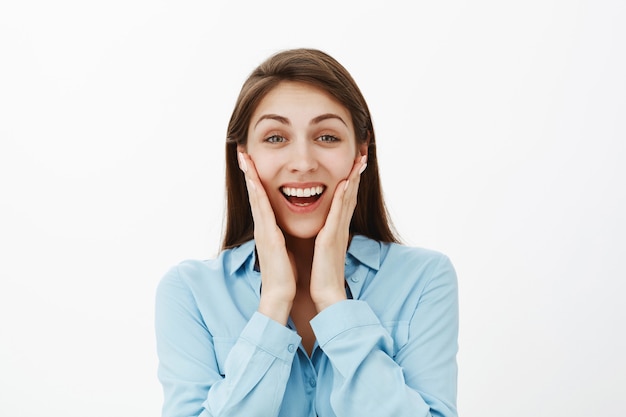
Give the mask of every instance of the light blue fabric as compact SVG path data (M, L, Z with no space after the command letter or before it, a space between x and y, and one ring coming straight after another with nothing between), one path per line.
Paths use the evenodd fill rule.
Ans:
M346 258L345 275L350 299L332 305L313 318L311 324L317 340L311 358L307 355L292 322L284 326L257 312L261 288L261 274L255 270L254 240L221 253L217 259L205 261L185 261L174 267L165 275L158 286L156 300L156 332L159 363L158 375L164 390L163 416L312 417L387 417L456 416L458 312L457 280L455 270L447 257L434 251L378 242L361 236L353 236Z

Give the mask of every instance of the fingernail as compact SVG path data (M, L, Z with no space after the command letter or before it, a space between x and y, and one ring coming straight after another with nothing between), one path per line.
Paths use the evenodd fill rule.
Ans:
M344 191L348 188L349 182L349 181L348 179L344 185Z
M247 173L248 168L242 152L238 152L238 156L240 164L240 169L245 173Z
M248 186L249 189L253 191L257 190L255 185L251 180L247 179L246 182Z
M362 174L367 167L367 154L362 156L361 161L362 166L359 171L359 175Z

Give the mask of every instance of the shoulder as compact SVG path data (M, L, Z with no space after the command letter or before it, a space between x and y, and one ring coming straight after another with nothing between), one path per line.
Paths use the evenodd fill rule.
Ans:
M184 260L173 266L164 274L160 281L159 286L178 285L185 284L189 285L196 281L208 278L214 275L218 276L223 275L222 261L223 257L221 255L216 258L204 260L194 259L190 259Z
M172 290L186 288L193 290L206 285L209 281L214 283L226 280L240 269L247 259L252 255L254 247L252 242L248 242L238 247L225 250L221 252L214 258L202 260L198 259L190 259L184 260L173 266L167 271L161 279L158 286L158 290L161 291L168 289Z
M434 278L442 277L452 281L456 280L456 274L453 266L448 256L441 252L436 250L396 243L382 242L359 235L354 235L348 252L351 259L346 260L348 264L355 260L375 271L377 277L385 277L386 282L395 281L412 282L419 285L424 285Z
M437 250L426 248L396 243L381 243L381 251L383 255L381 258L381 264L389 264L389 266L409 265L414 267L429 268L437 268L445 265L452 266L451 261L447 255Z
M377 241L362 235L354 235L348 250L350 257L355 258L360 262L374 269L395 268L404 266L413 268L418 267L433 267L446 264L451 266L451 262L447 255L439 251L415 246L411 246L399 243Z
M391 256L400 257L407 257L411 259L427 261L440 261L444 259L448 259L447 255L439 251L432 249L415 246L411 246L398 243L381 243L388 248L388 252Z
M426 248L395 243L381 243L381 257L380 272L391 272L395 276L400 276L407 280L412 278L422 286L426 287L433 282L445 282L449 285L456 286L457 276L453 263L447 255L437 250Z

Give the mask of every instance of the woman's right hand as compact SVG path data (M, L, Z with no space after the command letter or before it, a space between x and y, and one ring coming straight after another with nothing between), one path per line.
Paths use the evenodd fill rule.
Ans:
M296 292L296 273L294 258L287 252L284 236L281 229L277 225L274 213L266 193L260 180L253 161L248 154L238 151L238 156L240 169L244 172L254 224L254 235L262 282L261 297L258 311L263 314L286 326Z

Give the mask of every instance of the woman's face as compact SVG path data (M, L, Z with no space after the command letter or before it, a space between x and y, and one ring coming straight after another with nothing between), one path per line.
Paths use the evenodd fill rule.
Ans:
M315 237L324 225L336 187L340 181L347 178L357 158L367 152L367 144L357 147L351 115L347 109L326 92L316 87L297 82L281 82L262 99L250 120L246 149L254 163L275 214L278 226L288 235L297 238L306 239Z

